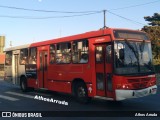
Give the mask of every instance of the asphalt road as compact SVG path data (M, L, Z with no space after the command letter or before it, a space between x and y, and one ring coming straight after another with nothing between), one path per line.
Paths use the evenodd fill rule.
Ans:
M160 113L160 89L158 86L158 91L156 95L153 95L141 98L135 99L129 99L124 101L118 102L114 102L102 100L94 99L88 104L82 104L77 102L72 96L67 94L57 93L45 91L32 91L25 93L21 92L19 86L12 85L0 80L0 111L51 111L59 111L63 113L65 113L61 111L88 111L89 114L94 114L94 117L90 118L91 117L87 117L87 119L98 119L96 120L102 119L106 119L106 117L96 117L96 111L100 113L101 112L105 113L106 112L111 112L118 111L123 113L123 111L127 113L127 112L132 111L159 111ZM35 96L42 96L43 98L47 98L60 101L64 101L69 104L67 105L66 103L66 105L58 103L44 101L36 99L35 100ZM143 119L140 117L136 118L129 118L132 119ZM81 120L83 118L81 117L79 118L75 118ZM125 120L126 119L127 120L128 119L126 114ZM67 119L73 119L73 117L69 118ZM155 120L158 117L154 117ZM119 118L117 119L121 119L123 118Z

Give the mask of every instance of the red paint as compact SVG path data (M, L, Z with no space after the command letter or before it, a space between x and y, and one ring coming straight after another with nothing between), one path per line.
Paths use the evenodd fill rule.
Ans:
M84 80L87 86L88 94L91 97L96 96L100 96L112 98L116 99L115 98L115 89L121 89L123 85L130 87L128 89L135 89L136 84L131 82L131 79L136 81L136 79L147 79L148 77L149 76L139 77L131 77L117 76L112 74L113 68L113 61L109 62L111 63L106 63L105 60L107 56L105 54L106 46L114 40L113 31L115 29L106 29L104 30L100 30L72 36L56 39L45 41L35 43L31 44L30 48L31 47L37 47L37 79L35 80L28 80L28 85L29 87L42 88L46 88L53 91L56 91L68 93L72 93L72 81L77 78ZM76 40L81 40L86 38L88 38L89 44L89 60L87 64L71 64L73 63L65 64L51 64L49 63L50 57L50 51L49 49L51 44L55 44L65 42L72 42ZM112 91L111 89L110 91L108 86L106 86L109 78L105 76L103 81L105 86L103 90L97 90L96 75L97 72L105 74L106 75L111 75L112 80ZM102 46L103 50L104 61L101 63L96 63L95 60L95 48L98 46ZM152 78L146 83L145 87L148 87L155 84L155 78ZM138 84L145 84L145 81L139 81ZM45 68L45 65L47 65L47 68ZM127 89L127 88L123 88L123 89ZM113 56L110 57L113 58ZM38 84L35 83L38 82Z
M5 62L5 54L1 53L3 54L0 54L0 64L4 64Z

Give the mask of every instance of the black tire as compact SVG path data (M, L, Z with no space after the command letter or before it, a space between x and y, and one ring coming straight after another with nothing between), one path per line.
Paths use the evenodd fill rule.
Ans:
M20 83L21 90L24 92L27 92L28 90L27 84L27 80L26 77L22 77Z
M75 86L75 96L77 101L81 103L89 103L91 99L92 98L88 97L88 93L87 88L85 84L86 83L81 82L78 82Z

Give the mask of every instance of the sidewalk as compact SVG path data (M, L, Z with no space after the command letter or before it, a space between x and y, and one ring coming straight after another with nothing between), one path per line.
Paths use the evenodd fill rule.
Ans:
M7 82L0 78L0 82L1 86L14 87L20 88L20 86L12 84L12 83Z
M160 74L156 74L157 81L157 85L160 85Z

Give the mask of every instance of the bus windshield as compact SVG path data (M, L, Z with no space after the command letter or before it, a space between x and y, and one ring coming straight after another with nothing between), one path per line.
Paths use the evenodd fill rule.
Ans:
M115 41L114 46L115 61L114 63L115 69L115 73L118 74L122 75L143 74L150 74L154 72L154 69L152 63L152 58L151 43L149 42L144 42L146 41L140 42L131 41L127 40L123 40L125 41Z

